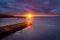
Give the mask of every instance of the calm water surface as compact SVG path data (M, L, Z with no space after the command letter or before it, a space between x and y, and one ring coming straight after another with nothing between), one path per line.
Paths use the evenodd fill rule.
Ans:
M14 34L12 34L4 38L2 40L60 40L60 17L58 17L56 16L56 17L36 17L33 19L31 28L26 28L24 30L16 32ZM3 19L3 21L0 23L1 26L3 26L3 25L7 25L7 23L9 23L8 26L9 24L13 24L18 22L22 22L22 19L8 19L8 20L7 19ZM24 19L23 20L24 21ZM10 20L10 21L9 20ZM5 22L6 22L6 23ZM4 24L5 23L5 24Z

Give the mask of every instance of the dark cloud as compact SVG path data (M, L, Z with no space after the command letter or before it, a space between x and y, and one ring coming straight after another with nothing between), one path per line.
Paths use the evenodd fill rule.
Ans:
M32 10L36 12L47 13L60 13L60 0L0 0L0 13L12 13L10 14L15 13L19 13L23 12L27 10Z

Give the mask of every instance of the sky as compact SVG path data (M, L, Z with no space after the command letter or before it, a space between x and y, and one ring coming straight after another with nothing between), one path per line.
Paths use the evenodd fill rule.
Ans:
M12 34L7 37L1 40L60 40L60 26L59 28L60 24L60 17L42 17L38 18L40 17L36 18L35 20L35 17L33 23L31 24L33 24L31 28L29 29L27 29L27 28L21 31L15 32L17 33ZM0 14L21 14L27 11L31 10L36 13L39 14L37 13L41 14L39 13L46 14L44 13L50 14L48 13L53 14L60 14L60 0L0 0ZM11 19L5 18L1 19L0 20L0 26L3 26L12 24L24 21L23 19L15 19L9 18Z
M4 13L13 14L18 14L29 10L33 10L34 12L43 13L50 13L59 14L60 12L60 0L0 0L0 13Z

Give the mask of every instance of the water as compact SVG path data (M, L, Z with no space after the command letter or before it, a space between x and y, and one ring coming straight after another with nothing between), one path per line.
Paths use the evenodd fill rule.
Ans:
M28 29L28 28L25 29L21 31L19 31L13 34L8 36L8 37L2 39L5 40L60 40L60 17L56 17L58 16L54 17L36 17L34 18L32 23L32 27Z

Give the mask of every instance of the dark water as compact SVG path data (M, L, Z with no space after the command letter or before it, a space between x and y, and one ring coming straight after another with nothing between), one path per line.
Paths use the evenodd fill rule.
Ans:
M31 28L27 28L21 31L19 31L6 37L6 38L1 39L4 40L60 40L60 17L56 17L58 16L54 17L35 17L32 22L33 26L32 24ZM12 21L12 20L11 19L11 21ZM15 21L16 21L16 20L15 19Z

